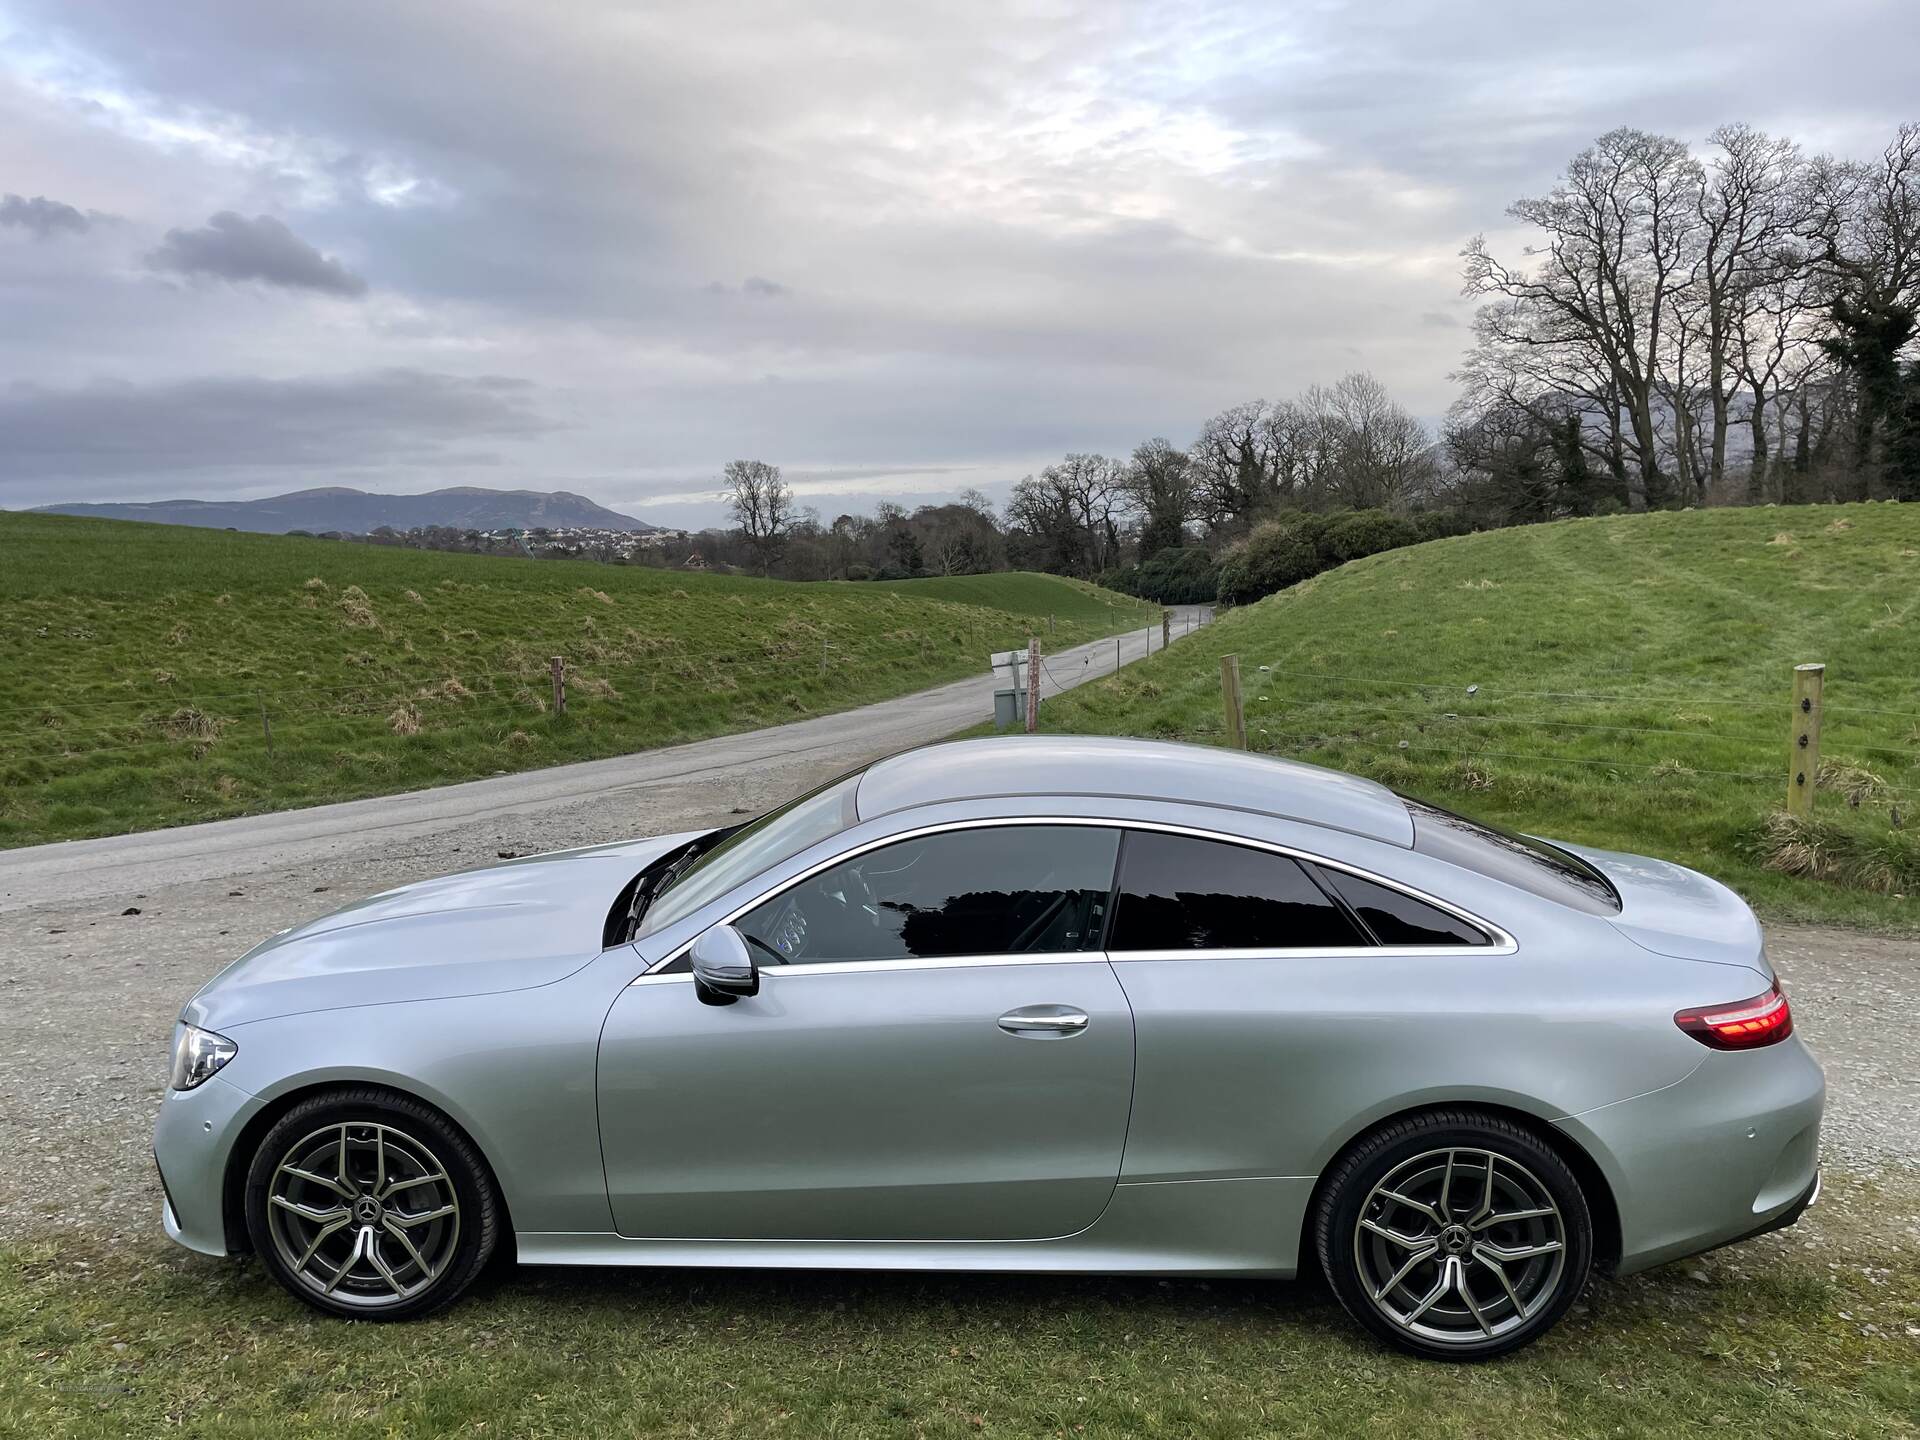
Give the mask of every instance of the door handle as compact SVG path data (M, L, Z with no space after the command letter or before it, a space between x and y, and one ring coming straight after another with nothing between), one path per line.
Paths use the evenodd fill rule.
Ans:
M1024 1038L1068 1037L1085 1031L1090 1022L1086 1013L1058 1005L1039 1005L1015 1009L1001 1016L997 1023L1004 1032Z

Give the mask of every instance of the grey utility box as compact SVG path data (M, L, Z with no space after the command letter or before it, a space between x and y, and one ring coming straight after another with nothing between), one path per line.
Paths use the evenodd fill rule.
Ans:
M1023 649L992 653L990 661L996 683L994 699L994 721L997 731L1021 726L1024 722L1028 665L1028 652Z
M1006 730L1024 724L1024 691L1012 689L996 689L994 696L994 722L996 730Z

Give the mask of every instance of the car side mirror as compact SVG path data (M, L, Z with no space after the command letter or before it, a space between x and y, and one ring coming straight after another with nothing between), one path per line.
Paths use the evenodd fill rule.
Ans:
M719 924L700 934L689 950L689 961L698 997L706 1004L725 1005L758 994L759 982L758 971L747 942L740 932L730 924Z

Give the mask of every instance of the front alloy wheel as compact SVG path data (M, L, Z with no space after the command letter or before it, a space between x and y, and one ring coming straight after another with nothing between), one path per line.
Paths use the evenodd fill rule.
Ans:
M436 1113L404 1097L378 1090L323 1095L297 1106L270 1130L256 1153L249 1176L246 1210L255 1248L279 1281L297 1297L329 1313L373 1319L398 1319L422 1314L452 1301L477 1274L495 1245L497 1209L490 1178L467 1142Z
M1361 1142L1335 1170L1317 1221L1321 1259L1343 1305L1368 1328L1400 1348L1422 1355L1461 1359L1489 1358L1528 1343L1556 1322L1584 1285L1592 1258L1591 1222L1579 1185L1560 1157L1529 1132L1495 1116L1459 1112L1418 1117L1386 1128Z

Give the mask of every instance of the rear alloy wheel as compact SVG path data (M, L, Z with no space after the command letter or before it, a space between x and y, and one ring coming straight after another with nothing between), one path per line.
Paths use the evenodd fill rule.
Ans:
M255 1154L247 1179L247 1219L254 1247L273 1274L292 1294L327 1313L370 1319L408 1319L447 1305L471 1284L496 1245L499 1208L489 1176L471 1146L438 1114L414 1101L384 1091L360 1090L321 1095L296 1106L269 1131Z
M1530 1343L1555 1323L1586 1285L1593 1250L1590 1214L1577 1180L1559 1156L1530 1132L1499 1117L1475 1112L1440 1112L1389 1125L1361 1142L1335 1167L1317 1218L1316 1235L1321 1261L1343 1305L1368 1329L1403 1350L1424 1356L1462 1360L1491 1358Z

